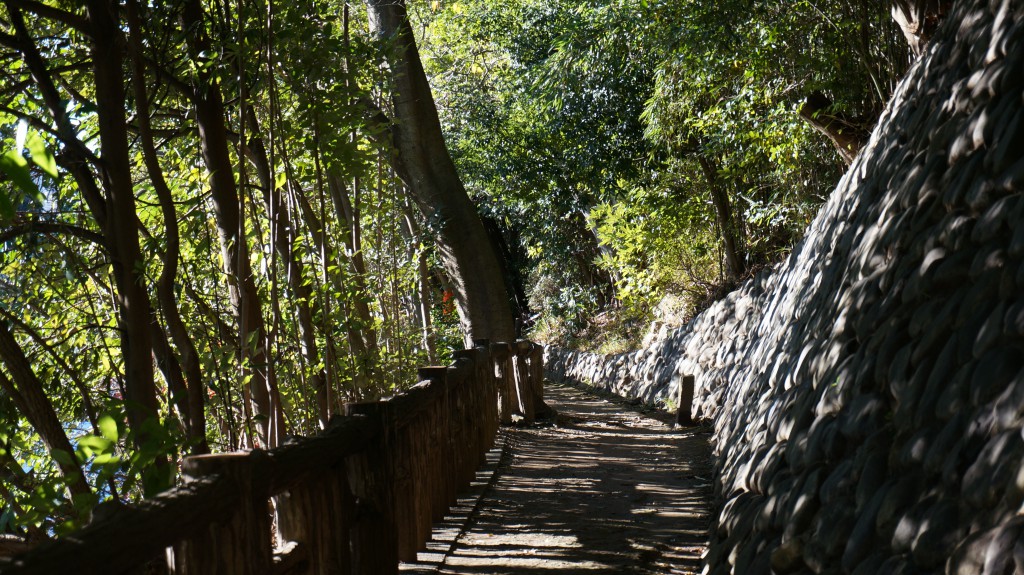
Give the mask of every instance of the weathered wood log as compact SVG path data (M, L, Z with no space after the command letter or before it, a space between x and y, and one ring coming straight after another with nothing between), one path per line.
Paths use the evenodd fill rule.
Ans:
M380 436L383 431L380 420L355 414L348 416L336 416L332 418L326 429L317 435L291 444L287 444L269 451L265 469L268 477L270 493L276 494L284 490L337 467L350 455L365 449L368 444Z
M477 423L481 439L480 445L481 449L477 462L477 468L486 461L486 451L493 446L498 426L498 385L494 360L491 350L491 344L489 340L474 340L474 345L479 354L476 367L477 389L476 399L479 416Z
M232 573L243 574L270 574L273 562L273 547L271 537L271 516L269 502L270 490L267 470L269 458L261 449L245 453L235 453L193 456L183 462L183 473L188 481L212 475L220 475L229 478L238 494L238 502L233 513L225 515L222 521L214 521L174 547L174 571L180 574Z
M477 365L477 393L476 397L477 407L480 415L477 420L478 428L481 438L476 468L486 461L486 453L494 444L499 423L498 406L498 384L495 373L495 365L491 350L491 343L486 340L479 340L474 342L480 355Z
M466 421L462 395L467 387L471 385L472 369L471 361L465 358L455 358L447 374L448 385L446 403L446 410L449 416L449 435L447 439L449 456L446 463L441 463L447 465L446 494L445 508L449 507L455 503L465 474L465 468L467 456L467 447L464 439Z
M447 406L448 374L448 367L431 367L419 369L419 377L432 383L439 392L439 402L434 404L426 417L431 423L429 433L429 452L426 465L431 504L430 505L432 522L441 520L448 505L447 498L447 468L451 462L449 438L450 416L442 405Z
M408 512L414 524L417 550L422 549L425 543L430 538L433 519L433 511L431 503L430 476L431 472L428 455L429 426L430 422L429 413L424 413L417 420L415 425L410 434L412 442L411 461L414 483L414 506Z
M390 422L392 427L401 427L409 424L423 413L434 408L434 403L441 401L444 393L443 386L435 383L430 380L424 380L402 393L382 400L382 403L386 403L389 407ZM434 370L445 370L445 367L428 367L419 369L423 380L422 373L428 373Z
M494 370L490 355L489 342L485 347L482 343L471 350L461 350L456 357L465 358L472 362L469 385L463 391L465 410L463 417L466 428L467 462L469 481L472 481L475 471L484 462L484 454L489 447L490 439L489 435L492 425L491 421L495 416L496 403L493 407L488 404L488 399L493 395L494 383Z
M416 500L416 479L414 470L416 453L412 436L418 431L418 421L425 415L421 413L401 426L394 426L388 431L387 450L386 456L393 471L394 512L398 552L398 558L402 561L414 561L420 545L418 538L418 523L415 516Z
M426 474L428 481L431 515L431 521L439 521L443 518L446 507L443 468L448 447L446 441L448 435L447 424L448 418L438 410L433 410L428 419L430 423L428 433L428 443L427 450L428 456L426 465L427 469Z
M485 433L484 451L481 455L480 464L482 465L486 460L486 451L493 447L497 436L497 432L500 422L499 417L499 383L496 377L495 363L488 344L486 362L480 366L480 376L485 383L482 387L483 393L481 399L483 403L483 412L486 416L484 435Z
M445 383L444 379L436 379L432 374L438 370L443 372L446 368L425 368L421 370L421 382L408 391L386 400L390 415L387 444L394 473L394 487L395 524L399 559L406 561L415 560L416 554L429 534L430 521L424 521L422 517L433 512L427 493L430 478L423 475L425 453L421 452L419 435L423 434L423 422L430 417L430 411L438 409L443 400Z

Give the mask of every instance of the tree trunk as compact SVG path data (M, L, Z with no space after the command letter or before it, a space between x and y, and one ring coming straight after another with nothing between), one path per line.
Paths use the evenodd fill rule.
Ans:
M510 299L515 326L515 334L517 338L521 336L526 320L530 317L529 301L526 294L525 283L520 264L524 260L523 248L514 222L511 227L505 226L497 219L481 213L480 217L485 228L497 253L505 281L505 286ZM508 236L512 237L511 241L507 240Z
M331 254L338 254L338 268L351 267L356 285L354 292L361 295L367 292L363 280L365 270L362 266L361 254L353 248L345 221L342 217L337 222L343 229L341 234L348 248L348 256L342 256L341 251L329 245L324 223L316 213L298 184L292 184L297 192L296 199L305 221L312 233L315 246L322 259L322 274L326 281L330 278L337 293L346 293L340 274L329 272ZM346 332L352 357L357 362L355 378L355 389L360 394L369 389L377 371L377 360L379 356L376 333L373 328L373 320L366 302L359 296L352 298L347 298L345 303L355 308L356 322L350 309L345 310L345 317ZM347 201L347 196L333 176L328 172L327 183L336 211L341 200Z
M935 32L940 22L950 10L952 4L951 0L893 0L891 9L892 17L900 27L914 56L920 56L925 46Z
M831 140L845 162L850 165L870 136L869 130L864 127L867 122L861 122L844 114L827 111L833 102L826 96L817 92L807 97L799 111L799 115L813 127Z
M126 377L125 402L129 421L136 433L136 445L143 446L149 439L143 423L158 420L157 402L151 354L152 350L150 332L151 309L144 274L145 267L141 255L129 156L127 125L124 104L126 95L122 65L125 55L120 24L116 17L119 4L105 0L90 0L87 5L89 19L93 26L92 53L101 155L103 161L101 175L107 198L107 216L104 229L111 246L112 263L118 287L120 314L123 332L122 343Z
M58 416L46 395L41 382L32 368L22 349L4 323L0 321L0 358L6 366L13 382L0 371L0 390L11 397L19 411L25 416L41 438L66 481L69 490L73 496L91 494L91 490L87 483L75 456L75 451L65 433ZM66 456L52 456L55 451L63 452Z
M342 179L328 172L327 179L328 189L335 211L336 222L341 228L341 235L349 254L348 261L352 271L357 293L363 294L367 292L365 281L367 274L360 239L360 229L361 223ZM379 356L379 344L377 334L373 327L373 318L366 300L361 297L355 297L352 304L362 325L360 331L368 356L370 374L375 373L377 360Z
M708 183L721 233L724 247L728 280L735 280L742 276L746 271L745 259L739 248L739 239L728 194L721 186L717 178L717 167L701 152L697 152L697 157Z
M191 436L191 424L189 415L188 392L186 378L181 365L177 357L173 352L167 335L160 324L157 314L151 310L149 328L154 359L158 370L162 373L167 384L168 394L168 406L174 405L186 436Z
M565 232L570 245L574 246L572 254L581 275L589 288L596 289L597 304L601 309L612 303L616 293L614 280L609 272L599 267L596 263L601 253L601 246L598 238L588 223L585 213L580 210L575 210L569 217Z
M271 427L283 433L280 411L271 408L271 392L265 371L269 369L265 345L265 328L250 261L247 242L242 225L238 191L235 184L233 167L229 151L224 115L224 105L212 66L199 67L194 101L203 157L210 175L210 185L226 274L228 278L229 294L240 328L242 359L250 376L249 388L253 405L256 411L253 415L263 447L277 446L277 437L271 437ZM202 4L197 0L187 0L183 5L181 16L186 39L193 59L200 60L199 55L211 49L204 27ZM270 426L271 418L278 419L278 425Z
M436 338L432 327L428 253L425 249L418 247L422 238L421 232L416 222L410 205L406 202L403 206L403 218L405 225L406 239L412 247L409 256L417 261L417 281L415 301L415 314L420 325L421 341L430 365L435 365L437 361L436 346Z
M127 22L129 30L129 52L134 80L132 84L136 102L136 117L144 161L161 208L166 232L166 249L162 255L163 266L157 285L157 299L164 316L170 335L180 355L180 363L186 379L186 401L181 415L186 422L193 454L207 453L209 449L206 438L205 417L205 384L198 352L180 315L174 290L180 254L180 237L176 211L171 191L167 184L160 166L150 124L148 97L145 84L146 75L137 0L129 0L127 4Z
M427 219L439 228L438 250L445 269L454 284L456 300L467 348L475 338L510 342L514 336L514 324L498 259L478 215L467 194L445 145L434 101L419 57L404 0L366 0L371 26L385 52L394 91L392 98L395 116L391 134L398 155L395 170L413 193L414 200Z
M331 414L325 369L320 366L320 357L313 320L313 288L305 279L302 263L293 251L294 239L293 217L288 206L274 182L268 154L261 138L252 136L247 144L248 152L253 162L262 189L274 240L274 248L285 264L287 280L297 308L300 349L306 364L314 369L310 379L310 384L317 396L318 416L322 428L326 427ZM258 120L250 107L247 124L254 133L258 133Z

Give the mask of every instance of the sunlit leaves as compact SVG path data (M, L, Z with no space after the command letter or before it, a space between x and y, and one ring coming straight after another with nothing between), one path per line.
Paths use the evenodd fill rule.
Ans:
M28 163L19 151L9 151L0 156L0 169L22 193L41 203L44 199L33 178ZM14 198L8 195L0 194L0 216L6 221L13 219L15 206Z
M831 188L842 167L833 150L795 114L809 90L824 90L854 114L878 107L901 70L890 19L883 5L835 0L823 2L756 2L736 0L714 3L617 0L563 3L522 0L502 3L459 2L460 9L434 7L428 16L424 50L450 143L463 176L488 213L515 221L538 282L555 273L562 288L570 291L579 260L590 258L584 243L590 231L604 244L597 264L619 277L619 299L644 307L666 289L704 291L719 279L722 262L715 238L720 232L710 205L708 176L696 156L702 153L731 200L750 266L768 261L793 244L824 194ZM589 228L569 225L580 214L589 215Z
M35 131L30 131L27 136L26 141L26 146L30 152L32 161L47 174L52 178L57 178L58 176L56 160L46 143Z

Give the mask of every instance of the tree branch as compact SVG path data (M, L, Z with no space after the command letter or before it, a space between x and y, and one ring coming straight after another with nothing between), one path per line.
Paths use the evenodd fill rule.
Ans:
M38 345L42 347L58 365L62 368L78 389L83 401L83 407L89 420L95 430L97 427L97 415L87 385L79 375L56 349L50 344L32 327L4 308L0 306L0 315L15 325Z
M72 28L88 37L91 37L91 28L86 18L42 3L35 0L10 0L10 4L24 10L45 18L57 21L66 25Z
M852 118L840 112L831 112L832 101L826 96L818 91L808 96L798 112L799 116L806 121L818 131L830 139L846 164L851 164L858 153L868 140L870 133L865 127L866 122L860 121L856 118Z
M4 324L0 322L0 357L10 373L10 378L0 370L0 387L13 399L16 406L29 421L46 445L62 474L67 480L67 486L73 495L92 494L74 454L75 452L60 422L52 403L46 395L42 384L20 345ZM52 454L58 451L64 452L67 457L57 457Z
M58 222L46 222L36 221L22 224L8 229L0 233L0 244L19 236L33 233L50 234L64 234L73 236L95 244L107 251L108 247L104 236L100 233L70 224Z
M16 33L16 47L22 54L24 60L43 97L45 104L54 119L60 139L72 155L77 157L68 162L67 165L83 194L96 220L101 222L106 220L106 202L92 174L85 165L85 161L93 159L93 154L79 138L45 62L27 29L21 10L17 4L20 0L3 0Z
M0 31L0 44L4 45L12 49L20 51L20 45L16 37L16 36L8 34L4 32Z
M0 112L7 113L27 122L33 128L50 134L58 138L60 137L60 134L40 119L15 109L6 106L0 105Z
M371 141L386 151L388 162L397 175L407 187L411 186L411 176L403 162L396 142L395 123L373 101L366 97L358 98L358 102L363 108L363 118L368 129L367 134Z

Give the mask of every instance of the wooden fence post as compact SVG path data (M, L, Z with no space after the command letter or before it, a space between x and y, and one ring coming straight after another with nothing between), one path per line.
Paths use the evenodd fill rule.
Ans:
M679 387L677 416L676 421L677 425L682 426L692 426L694 423L691 415L695 388L695 377L692 375L684 375Z
M530 378L531 390L533 398L534 414L536 418L541 419L554 417L555 412L544 400L544 346L533 342L532 347L529 353L528 360L528 365L530 373Z
M504 342L491 344L490 347L497 385L499 409L499 420L501 425L511 425L513 421L513 414L519 414L518 400L515 390L515 372L513 368L512 345Z
M355 520L351 526L351 559L352 573L367 574L393 575L398 573L398 542L394 503L394 471L389 449L393 435L388 415L387 404L380 402L346 403L346 415L362 414L379 421L383 430L380 438L370 443L363 452L349 457L346 463L348 478L355 501Z
M355 507L344 464L340 465L283 492L276 496L279 535L282 540L296 542L304 547L310 575L349 574L351 567L350 540L349 526L354 515Z
M458 493L466 477L466 469L471 459L469 453L472 449L467 440L468 436L467 429L471 424L468 420L465 398L468 389L472 388L472 361L464 357L456 358L452 365L447 368L448 392L446 403L449 416L451 423L449 428L450 434L448 439L450 446L451 455L448 460L450 469L446 507L450 506L457 501Z
M449 370L445 367L429 367L419 369L419 379L428 380L442 388L437 405L427 411L427 440L426 444L428 451L426 477L428 485L427 496L430 502L430 522L442 520L449 504L447 497L448 468L452 459L451 447L448 442L450 434L449 428L451 423L449 414L445 413L447 406L444 402L449 384L447 380Z
M515 386L519 407L525 424L532 424L535 419L535 413L530 373L528 362L529 354L533 344L526 340L518 340L515 345L516 352L514 358Z
M419 537L419 524L416 513L417 498L416 491L420 479L417 475L417 467L419 455L414 437L418 431L417 418L395 429L388 450L393 472L394 513L398 550L398 558L402 561L415 561L420 544Z
M401 560L416 560L416 554L430 538L435 513L434 490L437 462L434 458L434 452L431 443L431 428L435 421L434 414L427 410L419 415L414 422L409 425L408 433L410 450L407 454L412 475L411 494L413 500L409 509L398 511L408 515L412 537L411 542L412 549L400 550Z
M478 352L477 367L476 371L480 419L478 423L482 440L478 460L478 467L486 461L486 453L494 444L499 422L498 389L493 358L490 344L488 340L475 340L474 343Z
M468 439L471 450L469 459L471 469L468 473L471 482L477 468L485 461L485 454L493 442L493 434L496 429L497 405L494 390L494 370L491 358L489 340L474 340L476 347L458 352L455 357L465 358L472 361L472 368L469 375L469 385L465 392L467 411L466 415Z
M267 455L261 449L247 452L195 456L184 459L183 472L187 480L220 473L230 478L241 495L238 510L224 521L212 523L192 537L179 543L174 549L175 572L179 574L270 574L272 566L271 520L266 467Z

